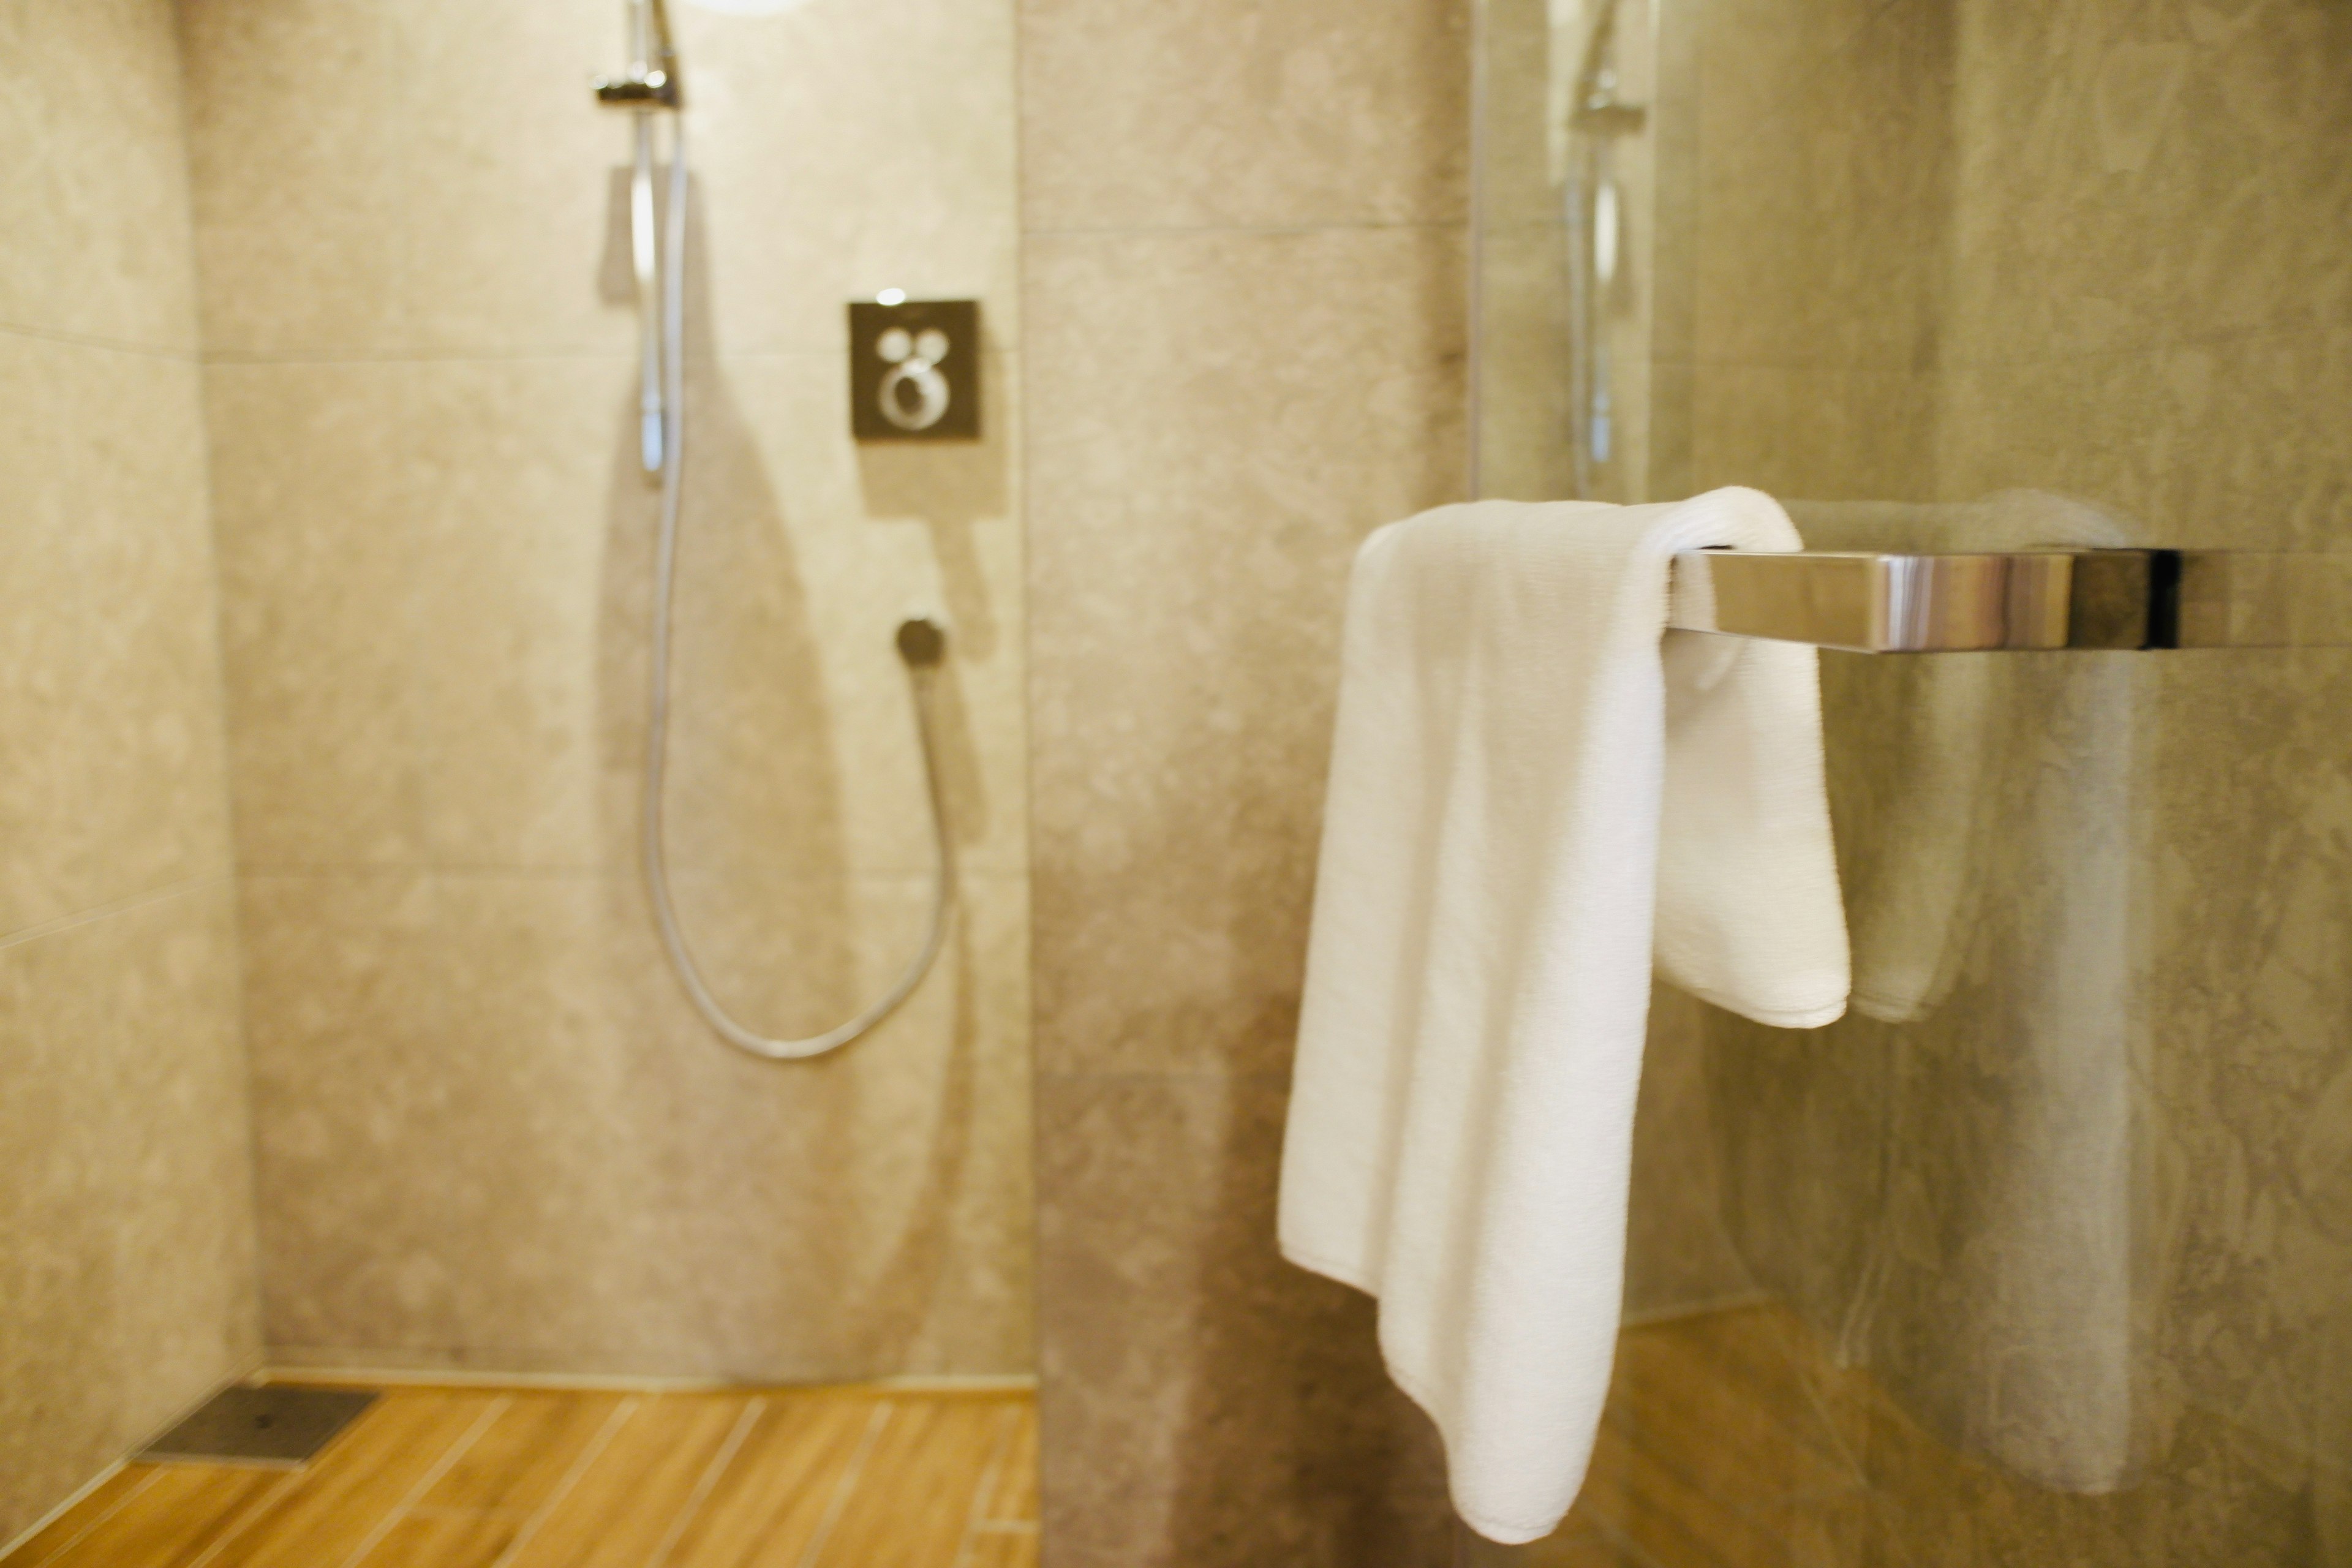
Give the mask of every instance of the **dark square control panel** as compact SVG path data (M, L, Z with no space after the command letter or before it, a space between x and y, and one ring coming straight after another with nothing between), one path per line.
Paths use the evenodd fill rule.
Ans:
M853 435L860 441L973 440L981 437L979 304L974 300L909 300L898 303L853 302L848 306Z

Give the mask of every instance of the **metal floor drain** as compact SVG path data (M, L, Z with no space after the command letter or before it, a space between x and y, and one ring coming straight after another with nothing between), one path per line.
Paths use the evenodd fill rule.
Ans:
M197 1461L293 1468L310 1459L376 1399L375 1393L300 1386L274 1385L225 1389L135 1457L142 1462Z

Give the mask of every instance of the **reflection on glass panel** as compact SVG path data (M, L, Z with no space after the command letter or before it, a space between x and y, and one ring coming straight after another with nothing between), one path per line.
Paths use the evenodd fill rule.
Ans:
M1857 966L1853 1011L1827 1030L1775 1033L1663 994L1652 1022L1619 1377L1593 1477L1561 1536L1510 1562L2305 1564L2352 1563L2352 651L2320 649L1822 658L1832 796ZM1478 468L1485 494L1646 500L1745 483L1781 496L1812 548L1940 551L2115 545L2352 552L2352 9L2317 0L1485 0L1481 9ZM1604 65L1639 122L1578 123ZM1621 231L1605 284L1593 214L1612 188Z
M1478 380L1480 490L1487 494L1643 500L1646 459L1654 169L1648 129L1654 66L1648 9L1615 0L1517 0L1490 12L1481 65L1486 119L1481 128L1480 211L1482 355Z

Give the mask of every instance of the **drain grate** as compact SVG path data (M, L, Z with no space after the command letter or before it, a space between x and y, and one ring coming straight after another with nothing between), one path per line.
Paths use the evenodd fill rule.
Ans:
M373 1402L377 1395L371 1392L296 1386L226 1388L138 1455L139 1461L200 1461L293 1468L310 1458Z

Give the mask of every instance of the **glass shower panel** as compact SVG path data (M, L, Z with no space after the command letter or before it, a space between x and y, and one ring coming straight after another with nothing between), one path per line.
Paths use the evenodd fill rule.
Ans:
M1584 1498L1559 1536L1511 1562L2295 1564L2352 1563L2352 649L1822 657L1832 802L1857 965L1853 1009L1827 1030L1777 1032L1666 995L1654 1016L1625 1331L1609 1417ZM2291 0L1485 0L1481 13L1478 466L1486 494L1648 500L1746 483L1781 496L1812 549L1978 550L2116 546L2352 552L2352 10ZM1617 272L1599 287L1593 192L1615 182ZM1593 111L1596 58L1640 122ZM1677 1248L1720 1258L1697 1272L1659 1261Z

